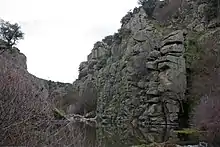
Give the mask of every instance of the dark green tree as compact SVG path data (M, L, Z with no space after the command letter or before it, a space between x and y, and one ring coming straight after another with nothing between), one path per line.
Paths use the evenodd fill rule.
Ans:
M198 5L199 4L203 4L203 3L207 4L205 10L205 15L208 21L213 20L211 19L218 18L220 21L220 0L197 0Z
M18 41L24 38L24 34L21 30L21 27L16 23L13 24L7 21L1 20L0 23L0 38L4 41L5 41L8 47L12 47L12 46L17 44Z
M217 17L220 22L220 0L217 0L217 10L216 14L217 12Z
M208 20L210 20L214 18L217 18L218 8L218 0L210 0L206 3L208 3L206 9L206 15Z
M146 14L150 17L154 16L153 15L154 10L156 6L158 0L138 0L138 4L142 5L144 10L145 10Z

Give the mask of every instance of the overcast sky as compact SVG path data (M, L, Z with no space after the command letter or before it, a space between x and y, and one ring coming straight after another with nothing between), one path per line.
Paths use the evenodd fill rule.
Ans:
M80 62L85 61L95 42L100 40L106 36L115 33L120 27L120 20L129 10L137 6L137 0L0 0L1 4L0 13L0 18L8 21L17 22L22 26L22 29L25 34L25 39L18 44L19 49L27 56L28 71L33 74L41 78L70 83L76 79L78 75L78 69Z

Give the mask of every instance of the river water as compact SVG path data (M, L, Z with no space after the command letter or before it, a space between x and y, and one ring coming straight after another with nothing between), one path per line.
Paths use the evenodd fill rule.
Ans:
M108 125L100 127L91 126L84 123L74 123L66 127L65 131L66 139L65 137L61 143L62 144L53 144L56 146L62 146L85 147L130 147L135 145L148 144L152 143L153 142L164 142L169 141L174 143L184 141L197 140L197 138L187 138L187 136L181 136L173 130L178 129L178 128L166 126L150 126L143 128L135 128L131 125L126 127L121 128L116 125Z

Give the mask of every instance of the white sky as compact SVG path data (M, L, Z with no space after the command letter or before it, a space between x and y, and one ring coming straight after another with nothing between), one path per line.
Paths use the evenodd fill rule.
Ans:
M28 71L33 74L41 78L64 82L72 82L78 77L78 69L80 62L85 61L92 48L94 43L104 38L105 36L110 35L117 31L120 27L120 20L129 10L137 6L137 0L0 0L1 5L0 12L0 18L8 21L17 22L22 26L22 29L25 34L25 39L18 44L19 49L27 56Z

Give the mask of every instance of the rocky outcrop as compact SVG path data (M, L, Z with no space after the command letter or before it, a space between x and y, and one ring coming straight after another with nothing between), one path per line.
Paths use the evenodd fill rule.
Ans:
M92 83L97 89L97 101L96 114L105 125L116 124L115 130L122 126L124 131L131 124L134 127L140 129L141 135L146 140L150 142L158 142L167 141L169 138L162 135L167 133L170 138L176 137L172 127L165 133L163 131L175 124L182 126L185 120L181 117L188 117L190 109L198 97L210 90L206 85L212 85L207 81L211 78L201 79L205 75L202 71L209 69L211 71L216 69L211 69L217 62L212 65L206 66L203 62L194 62L201 60L200 52L205 48L206 55L213 59L217 60L217 56L211 55L213 51L209 51L212 47L214 52L218 52L219 32L215 27L219 26L215 23L211 25L213 21L208 22L204 17L206 4L202 3L198 4L193 1L178 1L178 5L172 6L175 0L159 9L157 15L163 16L164 9L168 10L168 16L165 21L158 20L156 15L156 20L149 20L147 16L142 8L136 8L130 12L121 20L122 24L118 32L112 36L108 36L100 42L97 43L85 62L82 62L79 69L79 78L73 83L74 87L78 87L76 91L84 91L87 83ZM121 140L129 139L128 135L120 132L123 136ZM201 81L206 81L204 86ZM204 64L206 69L201 68ZM191 72L197 71L193 75ZM125 131L129 135L129 130ZM112 126L109 129L114 130ZM176 9L172 12L173 7ZM200 80L200 84L196 83ZM194 65L200 63L200 65Z
M2 56L14 64L14 66L16 66L22 68L27 69L26 61L26 57L23 53L22 54L18 48L14 47L10 50L7 50L7 47L5 46L3 41L0 41L0 55ZM5 51L6 50L8 51Z
M178 123L179 116L184 112L183 103L189 100L185 95L187 88L187 74L186 69L189 70L188 64L191 62L188 57L193 48L188 46L189 40L186 36L189 31L189 36L192 36L194 32L201 35L214 22L206 20L205 15L206 4L192 1L175 1L171 1L161 2L162 7L158 6L154 12L155 20L149 20L145 12L142 8L135 8L132 12L128 12L121 20L122 25L118 32L111 36L108 36L100 42L96 43L87 61L81 63L79 70L79 78L74 83L74 87L78 87L78 91L85 89L86 83L92 83L98 89L97 106L97 115L106 123L116 123L126 124L123 122L135 122L142 126L146 126L146 124L173 124ZM163 16L165 21L161 20L157 16ZM199 41L197 36L194 36L195 40ZM198 49L196 43L193 46ZM187 58L187 66L186 63L185 58ZM217 27L216 24L211 26Z
M5 42L0 40L0 67L4 69L5 68L12 70L10 71L14 71L19 75L21 75L28 81L33 85L36 96L41 98L46 101L50 102L50 104L54 107L56 107L56 105L68 92L69 91L73 89L72 84L49 81L42 79L39 78L31 74L27 71L26 57L22 52L21 54L20 50L15 47L11 49L7 48L5 44Z
M185 51L184 43L185 39L185 32L181 30L174 31L167 35L161 35L164 33L157 29L156 29L152 21L146 20L147 16L142 8L135 8L133 13L127 14L123 20L122 27L117 34L108 38L113 38L110 45L104 39L104 42L97 42L94 47L86 62L82 62L79 69L79 79L72 85L80 87L77 90L84 89L86 83L91 82L96 86L98 91L97 106L97 114L103 121L103 123L112 123L125 124L125 122L136 123L140 126L144 126L148 124L173 124L178 123L178 115L180 111L181 101L185 99L186 81L186 73L185 60L183 56ZM128 33L122 33L126 31Z
M104 106L98 108L101 108L101 113L105 117L110 117L112 121L123 121L127 120L131 121L137 119L140 125L153 124L168 124L177 122L180 105L180 101L184 99L184 95L186 87L186 82L185 59L183 58L184 48L183 44L184 40L183 31L178 31L173 33L172 33L162 41L162 47L154 48L145 48L146 50L135 55L129 54L130 55L125 66L122 70L116 71L116 74L121 72L121 77L115 77L117 78L121 78L120 80L116 81L111 85L108 79L104 79L105 83L104 88L106 85L110 85L101 91L105 97L107 94L106 99L100 96L100 102L97 106ZM115 95L108 97L106 90L112 89L112 88L118 92ZM135 48L139 46L137 45L133 48L137 50L142 48ZM122 60L121 63L126 62ZM118 86L117 89L113 87ZM118 64L120 65L120 61Z

